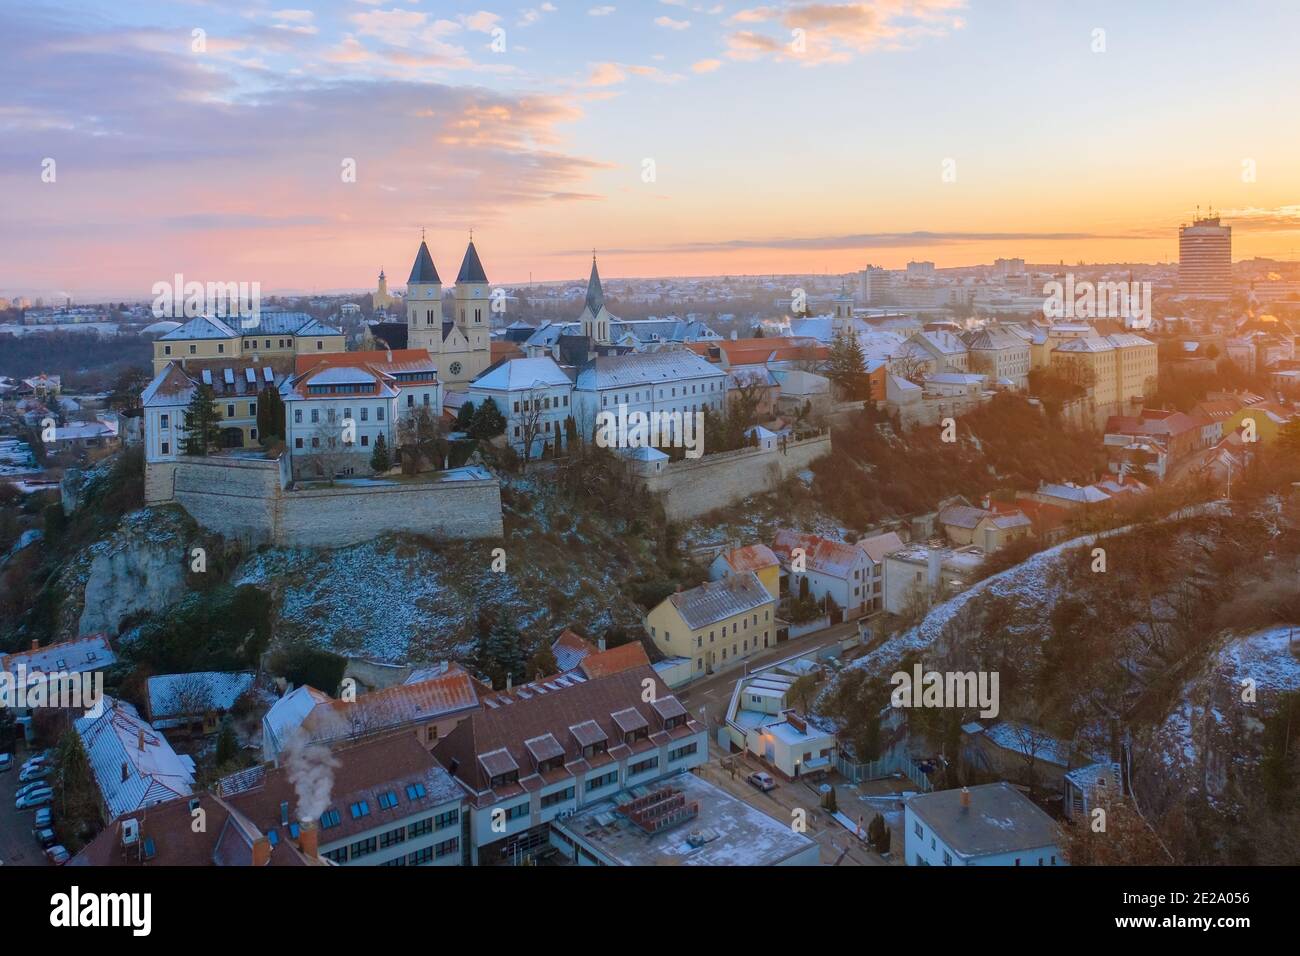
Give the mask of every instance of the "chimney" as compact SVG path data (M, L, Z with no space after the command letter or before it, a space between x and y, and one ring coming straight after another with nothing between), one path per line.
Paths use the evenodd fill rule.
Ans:
M315 821L302 821L300 825L299 849L310 858L315 859L319 856L319 834L317 825Z
M506 678L506 691L508 692L512 690L512 674L507 673Z
M271 848L269 840L264 834L255 840L252 846L252 857L251 866L258 867L268 865L270 860Z
M982 498L981 503L982 509L986 511L991 510L991 497L987 494Z
M962 813L965 814L969 813L971 802L970 793L968 787L962 787L960 794L960 804Z
M139 752L144 752L145 748L145 733L143 728L138 728L138 737L137 744Z
M31 650L35 651L39 649L39 639L33 639L31 643Z
M598 649L602 652L606 650L606 640L604 637L600 637L597 642Z
M930 588L937 588L940 582L941 572L941 556L938 550L934 548L930 548L927 552L927 560L928 584Z

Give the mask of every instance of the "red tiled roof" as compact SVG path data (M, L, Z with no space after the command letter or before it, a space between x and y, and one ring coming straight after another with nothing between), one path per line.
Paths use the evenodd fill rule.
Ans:
M725 552L723 556L734 572L741 573L748 571L757 571L780 564L776 555L767 545L761 543L738 548Z
M610 676L635 667L649 665L649 660L644 648L638 640L587 656L580 662L579 667L590 680Z

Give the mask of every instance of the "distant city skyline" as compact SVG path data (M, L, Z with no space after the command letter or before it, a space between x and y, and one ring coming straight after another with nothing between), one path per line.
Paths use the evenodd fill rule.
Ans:
M63 6L41 3L0 12L11 52L0 65L0 296L147 299L152 284L179 271L203 280L260 281L264 292L370 289L381 267L400 290L423 227L440 272L453 272L471 227L492 282L582 280L593 245L608 277L842 273L924 259L952 269L1014 256L1030 262L1177 262L1179 226L1212 206L1233 229L1233 259L1294 258L1300 248L1300 150L1294 125L1279 120L1272 91L1295 88L1300 71L1290 48L1300 11L1264 3L1185 14L1177 3L1091 5L902 0L843 4L666 2L427 5L399 0L337 0L298 10L252 0L235 7L85 0Z

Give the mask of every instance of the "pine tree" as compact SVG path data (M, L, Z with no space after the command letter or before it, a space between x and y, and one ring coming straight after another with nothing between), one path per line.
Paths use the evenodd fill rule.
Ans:
M829 377L840 389L847 400L862 400L870 398L870 381L865 370L865 356L857 337L847 332L841 332L835 339L831 347Z
M391 460L384 435L382 433L377 436L373 449L370 464L371 470L377 474L385 474L391 467Z
M205 383L199 383L195 389L185 413L184 437L182 441L182 454L189 456L205 456L220 443L220 427L215 404L215 395L211 387Z
M543 641L528 662L528 676L530 680L536 680L540 678L551 676L559 672L559 665L549 644Z
M470 401L465 401L459 409L455 422L456 431L469 432L472 427L475 411L474 403Z
M526 663L521 646L519 632L512 619L506 614L491 623L485 618L480 618L478 639L474 659L475 667L498 688L504 687L508 677L515 682L521 681L526 673Z
M496 404L493 398L489 397L483 403L478 410L474 412L469 434L476 438L487 439L502 434L505 430L507 423Z
M259 439L263 445L268 445L273 438L283 439L285 435L285 407L277 387L273 385L266 385L259 394L257 404L257 426Z

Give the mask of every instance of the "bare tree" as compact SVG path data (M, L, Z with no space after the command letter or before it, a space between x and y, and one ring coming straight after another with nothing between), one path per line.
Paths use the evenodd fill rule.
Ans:
M530 389L523 394L518 420L523 447L523 462L525 469L532 458L533 444L543 431L543 426L546 419L544 413L544 402L549 406L550 396L543 390L539 390L536 382Z
M933 360L928 358L915 347L907 347L902 354L892 357L889 361L889 367L892 373L899 377L918 385L923 385L930 372Z

